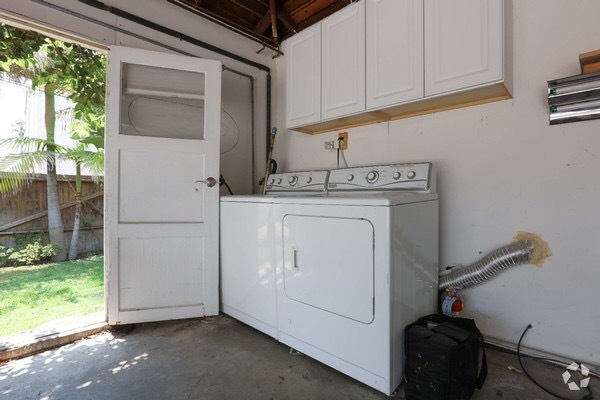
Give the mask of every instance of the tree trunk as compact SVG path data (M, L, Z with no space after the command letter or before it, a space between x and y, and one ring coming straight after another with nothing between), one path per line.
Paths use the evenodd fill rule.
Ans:
M63 224L61 214L59 201L55 158L53 156L48 158L47 163L47 190L48 224L49 238L51 243L58 247L57 254L53 257L53 261L65 261L67 256L66 250ZM45 118L46 138L48 142L48 152L56 150L52 144L55 140L55 121L56 123L54 88L47 86L44 88L45 96Z
M81 212L82 208L81 195L82 186L81 179L81 165L77 160L76 164L75 201L75 210L73 230L69 250L68 259L73 260L77 258L78 252L78 244L80 229Z

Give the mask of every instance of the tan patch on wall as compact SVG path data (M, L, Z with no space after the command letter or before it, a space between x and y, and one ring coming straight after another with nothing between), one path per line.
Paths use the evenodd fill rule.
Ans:
M533 233L520 231L514 236L513 241L515 242L527 240L531 241L534 245L534 249L531 256L530 264L538 266L542 266L548 257L552 256L552 253L547 242L543 240L540 234Z

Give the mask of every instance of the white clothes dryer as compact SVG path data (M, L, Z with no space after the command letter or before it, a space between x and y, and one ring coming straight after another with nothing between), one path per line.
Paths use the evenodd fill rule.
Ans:
M279 341L389 395L399 386L403 375L404 329L407 324L436 310L438 263L438 196L435 192L435 175L431 163L421 163L332 170L328 180L328 195L319 197L276 197L272 203L274 258L276 270L277 328Z

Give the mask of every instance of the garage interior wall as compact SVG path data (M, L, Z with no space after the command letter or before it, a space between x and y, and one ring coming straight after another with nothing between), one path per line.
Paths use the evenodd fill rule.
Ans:
M523 343L527 347L600 366L600 310L598 299L598 285L600 281L600 178L600 120L548 126L547 80L580 74L578 54L600 48L600 2L593 0L529 0L513 1L514 99L351 129L345 158L351 166L420 161L431 161L438 166L438 190L440 197L440 266L467 265L477 261L487 253L510 242L518 230L539 233L549 244L553 254L542 267L527 265L515 267L480 286L463 291L467 317L473 317L488 340L515 347L520 335L530 322L533 326ZM278 138L275 153L283 162L282 169L335 168L336 152L324 150L324 142L337 138L337 132L313 136L287 130ZM278 118L281 126L285 120L285 85L280 76L285 72L285 58L278 60Z
M255 170L257 181L264 172L266 152L266 72L156 31L144 27L138 24L72 0L49 0L48 2L141 36L196 56L221 61L225 66L250 76L254 77ZM142 2L131 0L104 0L105 4L118 8L197 39L214 45L235 54L271 68L276 67L271 57L273 53L269 51L259 54L255 53L262 47L259 43L252 42L224 28L196 16L163 0L146 0ZM252 179L251 128L252 123L251 106L251 80L226 70L223 74L222 89L222 110L229 115L227 128L239 128L239 140L236 147L221 156L221 172L235 194L247 194L253 191ZM52 9L45 6L28 0L5 2L0 5L0 12L9 18L14 17L43 25L50 28L106 45L114 44L157 51L170 52L168 49ZM221 193L226 193L225 189L221 187ZM255 182L254 189L258 187Z

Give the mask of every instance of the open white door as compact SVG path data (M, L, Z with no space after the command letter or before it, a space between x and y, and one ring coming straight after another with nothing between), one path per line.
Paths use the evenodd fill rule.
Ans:
M105 259L107 318L110 324L130 323L196 317L218 314L218 241L220 104L221 100L221 62L115 46L110 49L107 76L105 203Z

